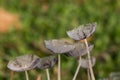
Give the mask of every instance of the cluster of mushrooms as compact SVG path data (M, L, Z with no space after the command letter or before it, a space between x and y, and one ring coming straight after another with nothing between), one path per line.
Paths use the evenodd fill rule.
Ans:
M95 57L91 57L90 51L93 49L93 45L89 44L88 43L86 38L90 37L95 31L96 29L96 23L90 23L92 24L88 23L90 24L80 25L79 27L69 31L67 31L67 35L75 41L74 43L71 43L65 40L61 39L46 40L44 41L46 48L50 50L53 54L52 55L47 57L41 58L35 55L31 54L29 54L17 57L13 60L10 60L7 66L10 70L17 71L17 72L24 71L25 71L26 75L26 80L29 80L27 72L29 70L36 68L36 67L40 69L46 69L47 75L47 80L50 80L49 72L48 69L54 66L57 61L58 63L58 80L61 80L61 69L60 71L61 67L60 65L61 61L60 63L61 59L60 61L60 55L65 55L71 57L73 57L78 60L78 66L76 70L75 74L72 80L76 80L77 75L79 71L80 67L87 69L88 73L89 77L88 75L89 80L95 80L95 79L92 67L95 65ZM85 42L80 42L80 40L82 40ZM55 56L57 55L58 57Z

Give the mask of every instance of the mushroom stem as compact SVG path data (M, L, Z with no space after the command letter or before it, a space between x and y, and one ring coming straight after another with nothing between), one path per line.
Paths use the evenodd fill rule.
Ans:
M26 80L29 80L28 73L29 72L25 71Z
M87 69L88 80L91 80L90 77L89 69Z
M95 79L92 67L90 54L88 46L88 43L86 39L84 39L84 40L86 47L88 59L88 63L90 71L91 79L94 80L95 80Z
M50 79L49 69L46 69L47 79L47 80L51 80Z
M10 80L13 80L14 72L12 70L10 73Z
M61 80L61 68L60 64L61 62L60 58L60 54L58 54L58 80Z
M71 80L76 80L77 75L79 71L81 64L81 55L79 58L79 62L77 63L79 63L75 73L73 79Z

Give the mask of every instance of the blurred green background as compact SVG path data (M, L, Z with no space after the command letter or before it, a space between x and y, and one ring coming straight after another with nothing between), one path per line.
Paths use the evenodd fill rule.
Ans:
M19 73L10 71L7 67L7 64L9 60L21 55L26 54L32 53L41 56L45 56L49 54L43 46L43 40L45 40L57 38L57 39L62 38L67 38L69 39L67 35L66 36L66 31L76 27L82 24L97 22L97 29L93 36L92 35L92 40L89 42L94 44L95 45L93 51L92 50L92 55L96 57L97 60L94 69L95 76L97 80L102 80L103 78L107 78L111 72L120 72L120 0L0 0L0 8L10 13L14 14L16 15L12 17L16 19L17 18L19 19L15 23L13 19L13 24L17 23L17 27L19 25L20 29L14 29L15 24L9 30L5 30L0 32L0 80L25 80L24 73L25 72L21 72ZM63 55L62 56L62 80L71 80L73 76L77 66L76 60L73 58L69 58ZM33 70L29 71L30 80L46 80L45 70L34 69L36 70ZM87 72L86 70L81 68L78 75L77 80L81 79L82 80L87 80L86 75L87 77ZM52 69L50 69L51 73L51 80L55 80L57 79L56 70L57 65ZM4 24L8 24L5 21ZM6 28L5 26L1 28Z

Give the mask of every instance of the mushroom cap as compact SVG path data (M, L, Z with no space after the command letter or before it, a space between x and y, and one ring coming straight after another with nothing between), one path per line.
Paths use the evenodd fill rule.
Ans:
M46 48L47 48L54 53L65 53L70 51L74 49L75 47L75 46L71 44L66 41L61 39L61 40L54 39L52 40L45 40L45 44Z
M79 63L80 63L82 68L89 68L89 63L88 59L84 59L82 58ZM91 59L91 63L92 67L95 65L96 61L95 57L91 57L90 61Z
M86 46L85 43L75 43L75 47L74 50L71 51L67 53L65 53L65 55L73 57L77 57L82 56L87 54ZM92 45L88 45L89 49L90 52L92 50L94 46Z
M10 60L7 66L10 70L17 71L18 72L28 70L30 70L36 67L36 66L40 60L41 59L37 56L32 54L28 54L26 55L20 56L15 58L14 60Z
M90 24L80 25L79 27L69 31L67 31L67 35L71 38L75 40L81 40L86 38L90 36L92 35L90 34L93 34L96 29L97 22L96 24L96 22L91 24L89 23Z
M37 64L37 67L40 69L45 69L53 67L57 61L57 58L54 56L48 56L50 57L41 58L40 62Z

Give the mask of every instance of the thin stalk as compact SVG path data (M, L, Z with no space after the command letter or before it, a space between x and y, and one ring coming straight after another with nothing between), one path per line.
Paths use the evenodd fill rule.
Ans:
M78 74L81 64L81 55L79 58L79 62L77 63L79 63L77 67L76 71L72 80L76 80L76 78Z
M29 72L25 71L26 80L29 80L28 73Z
M92 80L90 79L91 77L90 78L89 67L87 70L88 80Z
M12 70L10 73L10 80L13 80L14 72Z
M88 54L87 57L88 55L88 62L90 71L91 79L94 80L95 80L95 79L92 67L90 54L88 46L88 43L86 39L84 39L85 45L86 45L86 49Z
M46 69L47 80L51 80L50 79L49 69Z
M60 62L61 64L60 54L58 54L58 80L61 80L61 69Z

